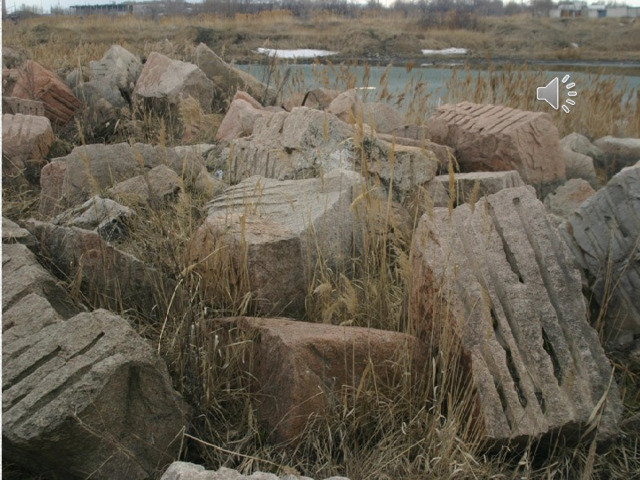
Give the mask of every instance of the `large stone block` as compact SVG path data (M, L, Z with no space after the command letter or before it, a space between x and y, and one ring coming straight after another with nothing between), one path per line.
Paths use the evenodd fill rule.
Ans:
M593 144L603 152L598 162L599 166L604 169L606 173L610 176L618 172L623 168L633 165L640 160L640 139L636 138L620 138L609 136L605 136L595 141Z
M417 328L438 347L444 332L459 343L462 368L469 376L477 405L476 420L486 441L500 443L547 439L560 435L568 442L573 443L583 440L582 434L591 426L594 412L599 414L598 434L601 441L612 440L617 434L617 424L621 414L621 401L617 386L612 377L612 368L600 345L597 333L588 323L579 270L574 265L569 250L549 221L544 207L530 186L501 190L473 205L465 204L456 208L451 215L447 209L435 209L432 221L427 214L422 217L414 236L412 263L414 268L412 309Z
M224 61L219 56L203 43L200 43L196 48L192 57L192 62L200 68L209 79L213 81L217 99L227 102L236 94L237 90L242 90L247 92L253 97L260 100L263 104L272 104L276 99L276 90L259 81L251 75L241 70L231 66Z
M633 343L633 336L640 335L640 241L640 162L634 166L623 169L610 180L608 184L590 197L573 212L560 230L570 246L579 264L584 270L595 301L601 310L608 340L614 343Z
M14 115L4 114L2 120L2 152L3 156L2 169L4 180L14 177L24 177L28 180L37 183L41 169L46 162L44 159L48 154L53 141L53 133L49 119L45 117L18 114Z
M40 213L46 216L54 215L68 208L80 205L93 196L107 190L118 183L136 176L145 174L155 167L165 165L179 175L187 186L203 194L211 194L213 189L213 180L205 168L203 159L195 153L184 150L179 155L174 149L142 144L131 145L123 143L112 145L91 145L76 147L69 155L56 159L43 170L41 181L41 196Z
M394 332L366 328L307 323L281 318L255 318L242 317L213 321L221 331L220 338L227 338L230 344L248 340L250 374L254 379L259 421L265 426L271 440L278 443L295 443L311 418L326 415L354 394L367 374L375 378L379 388L397 388L407 374L423 375L427 357L425 345L410 335Z
M52 319L39 329L7 339L3 336L2 358L3 362L3 457L38 473L46 472L57 478L82 478L111 479L115 478L146 479L158 474L165 465L177 457L180 446L180 434L186 422L181 399L173 389L166 367L150 345L138 335L124 319L104 310L83 313L64 321Z
M89 66L91 74L93 80L106 80L110 83L114 84L117 88L131 94L139 76L140 76L143 66L139 59L120 45L114 45L109 48L100 61L90 61Z
M535 186L542 197L565 179L565 168L559 143L558 131L548 114L523 111L500 106L474 104L467 101L454 105L445 105L439 108L427 123L427 129L431 140L453 147L456 151L456 157L463 172L478 171L500 171L517 170L525 183Z
M176 110L181 101L190 96L197 100L204 113L211 113L212 109L214 83L195 65L172 59L154 51L149 56L139 77L133 92L134 99L147 102L153 108L161 111L168 108Z
M238 287L241 296L250 292L259 311L265 314L288 314L299 315L304 312L305 299L316 264L321 258L328 268L346 267L359 247L361 234L355 213L351 206L358 193L362 181L359 174L350 171L334 170L320 179L278 181L261 177L252 177L227 190L209 203L209 216L190 241L187 254L189 264L198 264L205 290L215 295L221 273L232 275L231 284Z
M60 124L66 124L73 116L75 112L81 105L80 101L76 98L68 87L52 72L46 69L33 60L27 60L14 72L12 85L8 92L2 92L8 96L25 99L42 101L44 104L45 116L55 123Z
M97 232L71 227L67 227L31 220L24 223L25 227L35 236L39 243L39 252L65 279L73 279L79 289L89 301L95 305L118 311L134 308L144 315L151 317L158 314L158 308L167 305L176 283L164 277L155 269L146 265L132 255L119 250L103 240ZM180 302L180 291L175 299Z

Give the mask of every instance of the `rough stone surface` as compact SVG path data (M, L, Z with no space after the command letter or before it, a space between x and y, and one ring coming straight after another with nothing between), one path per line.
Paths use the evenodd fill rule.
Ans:
M593 158L584 154L569 150L563 148L563 158L565 165L567 179L582 179L586 181L595 189L597 188L597 178Z
M229 337L230 344L243 340L250 340L251 374L255 381L258 421L264 425L271 441L286 444L295 443L309 420L315 416L321 416L343 403L343 399L359 388L367 367L375 377L379 388L394 388L394 378L399 378L399 371L422 375L427 356L424 344L407 334L357 327L346 327L327 324L315 324L279 318L255 318L241 317L213 322L223 331L228 330L229 334L220 333L221 338Z
M15 243L25 245L32 248L36 242L34 237L28 231L6 217L2 217L2 243L14 244Z
M8 327L5 332L4 323L10 310L28 296L33 295L44 298L49 298L53 309L60 317L67 318L79 312L79 310L69 298L66 292L55 278L40 265L35 256L24 244L8 244L3 240L2 255L3 263L2 273L3 277L2 307L3 315L3 338L8 334ZM28 317L27 321L41 321L35 315L33 319Z
M4 95L25 99L42 101L44 104L45 116L55 123L60 124L66 124L73 116L75 112L81 105L80 101L76 98L68 87L53 73L32 60L27 60L20 68L15 71L15 82L7 93L3 92Z
M27 58L26 53L24 50L20 48L3 45L2 52L2 69L12 69L20 66Z
M546 207L554 214L563 217L568 217L574 211L588 198L596 192L587 181L582 179L571 179L562 186L558 187L555 192L548 195L544 201Z
M248 284L239 286L242 295L251 292L257 308L263 314L287 314L298 315L303 312L308 286L318 258L322 258L330 269L347 263L360 243L355 213L350 207L357 194L362 179L355 172L336 170L319 179L278 181L261 177L252 177L229 189L209 203L209 214L205 222L195 233L188 246L188 265L200 262L198 269L202 276L204 289L214 295L222 271L238 276L245 270Z
M301 107L293 109L291 113L282 112L257 118L254 123L253 134L249 137L233 140L230 146L217 155L217 163L212 166L214 170L222 170L231 183L236 183L254 175L259 175L282 180L308 178L317 176L322 172L328 172L335 168L353 168L355 157L352 142L348 141L353 135L351 127L333 116L314 109Z
M113 45L104 55L100 61L90 61L89 66L91 77L95 80L103 79L114 85L119 89L131 94L143 67L139 59L120 45Z
M458 205L472 201L474 203L481 198L507 188L513 188L525 185L517 171L492 172L475 172L454 174L454 204ZM450 188L450 180L448 174L435 177L434 181L440 184L446 191L448 195L451 195Z
M158 165L142 175L137 176L116 184L108 191L125 204L135 204L150 205L154 207L159 207L177 199L178 194L184 189L182 180L175 171L164 165Z
M273 114L272 112L262 109L262 107L241 96L240 98L234 98L228 110L219 127L215 137L217 141L230 141L242 137L246 137L252 134L254 125L257 119L264 116Z
M594 160L599 160L603 152L597 147L586 137L577 133L571 133L560 140L561 148L591 157Z
M365 150L369 158L367 165L369 173L376 174L386 188L392 187L397 199L401 201L416 187L423 185L430 181L435 177L438 167L438 160L434 153L422 148L400 145L393 145L382 140L374 141L365 138L364 145ZM389 161L393 155L393 162Z
M599 440L606 441L615 438L621 411L621 400L615 381L611 379L612 368L601 347L596 331L588 325L579 270L575 267L568 248L548 221L545 209L530 186L501 190L474 205L465 204L456 208L450 218L448 209L435 209L432 221L427 214L422 217L414 237L413 254L413 306L418 332L436 341L443 334L453 335L459 341L463 366L469 376L476 395L476 417L487 441L500 443L508 441L522 442L541 437L560 435L572 443L584 440L580 436L587 428L590 416L606 393L598 430Z
M25 227L35 236L39 243L39 254L44 258L65 278L74 280L87 299L94 305L117 311L122 309L135 308L142 314L151 317L158 312L158 305L167 305L175 285L170 280L162 278L158 271L146 265L133 256L117 249L99 237L97 232L71 227L64 227L31 220L24 223Z
M50 122L46 117L18 114L14 115L5 113L2 118L3 122L2 147L3 156L18 160L39 159L43 159L48 155L53 139L53 133Z
M402 127L405 123L403 118L397 110L387 103L377 102L375 103L363 103L362 107L363 117L362 121L374 128L376 132L384 134L390 134L397 129Z
M125 143L111 145L90 145L77 147L67 156L56 159L43 169L41 181L41 194L40 213L46 216L54 215L71 207L80 205L93 196L111 188L117 183L142 174L159 165L165 165L181 176L186 186L206 195L212 194L214 182L204 166L204 162L200 156L193 152L182 150L180 156L174 149L142 144L129 145Z
M160 480L313 480L312 478L304 476L290 474L279 477L273 474L261 472L255 472L250 475L244 475L234 470L224 467L220 467L217 471L207 470L202 466L186 462L177 461L172 463L162 476ZM350 480L345 477L338 477L334 476L324 480Z
M17 114L39 116L45 116L44 103L40 101L24 99L16 97L2 97L2 111L6 114Z
M87 230L94 230L104 239L108 241L119 239L123 237L127 234L129 220L133 218L134 212L130 209L110 199L106 199L99 196L94 196L79 207L72 208L58 215L51 220L52 224L61 226L74 227Z
M595 141L594 145L602 151L601 161L599 165L604 168L608 175L613 175L625 167L631 166L640 160L640 139L630 138L618 138L610 136L605 136Z
M201 42L196 48L193 54L192 60L194 64L198 66L213 83L216 92L215 96L217 101L229 101L235 94L237 90L242 90L247 92L254 98L258 99L265 104L270 104L275 101L276 93L274 87L269 87L244 71L240 70L229 65L207 46Z
M337 117L344 122L350 124L354 124L360 121L367 123L363 116L363 103L357 90L352 89L341 93L332 101L327 109L327 112Z
M602 308L606 307L604 319L609 341L616 343L618 338L627 333L640 335L640 251L640 161L635 166L624 169L613 177L608 184L582 203L578 209L570 215L567 222L560 230L570 246L579 264L587 273L587 279L596 304Z
M525 183L535 186L542 196L565 180L565 171L557 130L548 114L523 111L500 106L474 104L469 102L463 102L456 105L445 105L437 109L436 113L428 120L427 127L431 140L455 148L456 156L462 171L500 171L517 170Z
M139 77L133 92L134 98L146 101L153 108L161 110L168 108L177 108L180 102L190 96L198 101L204 113L211 113L212 108L214 83L195 65L172 59L156 52L152 52L149 56Z
M3 182L10 182L13 178L18 180L23 178L32 183L37 183L40 175L40 171L46 163L45 159L53 142L53 133L50 122L46 117L17 114L16 115L4 114L2 118L2 148L3 160L2 164Z
M173 389L166 367L147 342L140 337L124 319L104 310L98 310L91 313L82 313L64 321L53 319L25 335L3 340L2 358L3 362L3 458L20 464L37 472L51 472L59 478L144 479L151 477L179 454L180 433L186 424L181 399Z

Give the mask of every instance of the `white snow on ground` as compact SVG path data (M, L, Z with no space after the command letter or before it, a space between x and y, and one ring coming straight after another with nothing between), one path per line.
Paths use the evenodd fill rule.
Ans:
M441 49L439 50L423 49L422 52L423 55L460 55L468 53L468 49L464 48L457 48L453 47L451 48Z
M257 53L279 58L293 59L302 58L312 58L333 55L339 53L331 51L310 49L304 49L284 50L278 49L258 48Z

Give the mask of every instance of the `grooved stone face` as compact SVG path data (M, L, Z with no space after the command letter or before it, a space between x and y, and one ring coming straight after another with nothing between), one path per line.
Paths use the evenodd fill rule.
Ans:
M73 116L76 110L81 106L81 102L76 98L68 87L52 72L46 69L36 62L28 59L14 74L15 83L6 95L25 99L42 101L44 105L44 115L53 122L59 124L66 124Z
M561 182L565 177L565 168L560 147L558 131L548 114L523 111L500 106L475 104L468 102L463 102L456 105L443 105L428 121L427 130L431 140L453 147L462 171L494 171L517 170L525 183L532 185L546 193L549 187Z
M612 369L601 347L596 333L586 321L586 307L581 291L581 278L568 249L548 220L544 206L537 200L531 186L503 190L472 205L465 204L456 208L450 217L447 209L436 209L432 220L426 215L422 217L414 237L414 253L412 259L414 271L413 309L418 329L425 335L434 334L436 339L445 326L454 325L447 333L458 338L477 399L478 418L486 439L492 441L526 440L560 432L569 442L579 441L592 413L609 388L599 427L599 439L610 440L615 436L621 411L621 403L616 383L610 379Z

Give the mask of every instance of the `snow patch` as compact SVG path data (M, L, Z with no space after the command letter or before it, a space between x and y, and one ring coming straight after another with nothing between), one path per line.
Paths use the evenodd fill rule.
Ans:
M422 52L423 55L462 55L468 53L468 49L464 48L457 48L453 47L451 48L441 49L439 50L423 49Z
M280 49L258 48L256 53L264 54L273 57L289 59L306 58L313 58L334 55L338 53L333 51L309 49L298 49L286 50Z

